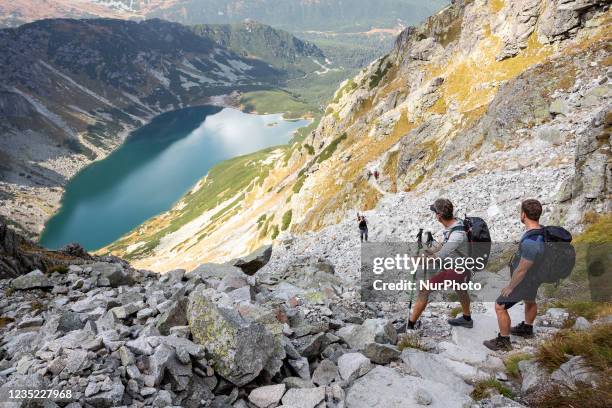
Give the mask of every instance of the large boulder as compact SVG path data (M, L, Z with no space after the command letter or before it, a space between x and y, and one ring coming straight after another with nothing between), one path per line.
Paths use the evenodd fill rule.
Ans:
M470 365L445 358L438 355L410 348L407 348L402 351L401 358L409 371L422 378L438 382L444 384L460 393L468 394L474 389L464 381L474 382L488 378L488 376Z
M132 278L124 269L120 264L114 263L97 262L91 265L92 273L99 276L98 283L102 286L110 286L114 288L125 285L132 285L134 282Z
M470 405L472 401L468 395L456 391L440 383L416 377L403 375L391 368L383 366L376 366L373 370L355 381L348 391L346 398L346 408L367 408L374 407L397 408L415 408L422 407L422 390L426 390L429 397L428 406L432 408L463 408Z
M40 289L51 288L53 284L46 275L39 270L34 270L34 271L18 277L12 280L10 286L14 289L21 290Z
M243 386L251 381L264 371L272 376L276 374L282 365L282 360L285 356L284 350L280 345L280 340L262 324L255 321L251 321L244 318L228 304L227 295L208 288L204 285L200 285L190 294L187 310L187 317L194 341L205 346L211 357L213 366L216 372L237 386Z
M236 259L231 263L235 266L239 268L248 275L253 275L260 269L268 263L271 257L272 253L272 245L266 245L259 248L252 253L244 257Z

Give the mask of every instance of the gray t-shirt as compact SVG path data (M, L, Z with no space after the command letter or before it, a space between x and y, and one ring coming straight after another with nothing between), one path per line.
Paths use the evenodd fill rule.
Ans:
M468 240L467 233L462 229L457 229L453 231L453 228L458 227L463 227L463 221L455 218L455 222L443 231L444 241L439 251L437 251L435 255L440 258L462 258L468 256Z

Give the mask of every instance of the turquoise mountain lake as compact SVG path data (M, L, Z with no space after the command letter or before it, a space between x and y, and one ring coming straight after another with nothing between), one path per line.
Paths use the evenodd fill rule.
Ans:
M209 106L202 106L165 113L155 118L148 124L133 132L119 148L103 160L94 163L79 172L67 185L59 212L50 219L46 225L40 240L41 244L53 250L72 242L77 242L89 250L98 249L114 241L151 217L167 210L216 164L230 158L254 152L268 147L287 143L298 128L309 124L307 120L283 120L280 114L266 115L247 114L235 109Z

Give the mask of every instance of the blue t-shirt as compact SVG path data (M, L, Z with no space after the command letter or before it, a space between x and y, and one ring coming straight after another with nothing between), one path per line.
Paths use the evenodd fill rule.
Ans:
M537 262L541 257L545 249L544 236L541 234L536 234L533 230L525 232L522 237L519 245L519 249L512 263L512 271L516 270L521 258L525 259L532 262Z

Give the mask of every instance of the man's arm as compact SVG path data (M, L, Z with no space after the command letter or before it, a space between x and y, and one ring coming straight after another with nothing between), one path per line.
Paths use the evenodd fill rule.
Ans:
M464 242L464 238L462 233L458 231L452 231L447 241L440 246L431 252L436 254L436 257L444 259L454 251Z
M509 296L525 277L527 273L534 263L540 252L539 244L534 241L528 239L522 243L521 254L521 258L515 271L513 272L511 280L507 286L501 291L502 296Z
M525 277L528 271L532 266L534 262L525 258L521 258L518 265L516 269L513 273L510 281L506 288L502 289L501 295L505 296L510 295L512 291L516 288Z

